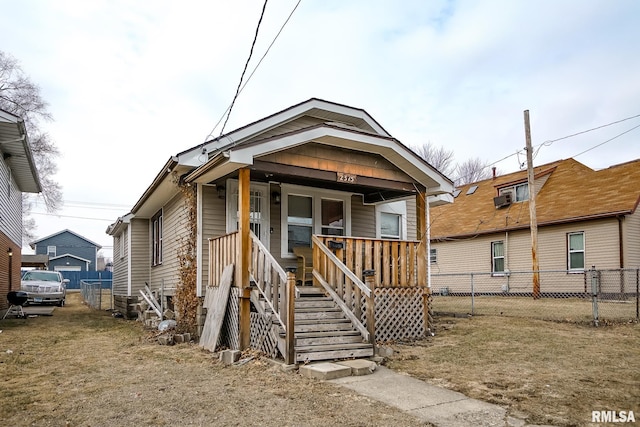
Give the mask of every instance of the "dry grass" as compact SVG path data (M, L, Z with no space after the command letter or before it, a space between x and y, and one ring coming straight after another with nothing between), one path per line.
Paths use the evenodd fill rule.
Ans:
M580 323L590 323L593 319L593 308L591 299L575 298L544 298L536 300L529 297L495 296L476 296L473 301L473 311L471 297L447 296L435 296L433 300L433 308L435 312L448 313L467 313L477 315L494 315L533 318L545 320L565 321ZM623 301L609 300L601 300L598 304L599 319L603 322L625 322L631 319L636 319L636 299L633 297Z
M0 348L0 417L6 425L53 426L152 426L213 425L312 426L343 425L347 426L380 425L402 426L421 425L417 420L399 411L355 394L349 390L304 378L295 373L286 373L262 359L256 359L242 366L224 366L211 354L192 344L183 344L169 347L158 345L138 322L114 318L107 312L90 309L82 304L78 293L69 293L66 307L55 309L53 316L0 321Z
M631 410L640 415L640 324L621 324L598 328L578 324L553 322L512 317L481 316L469 318L440 318L435 338L396 346L397 351L388 363L391 368L409 373L430 383L453 389L475 398L506 406L515 413L526 414L528 421L532 423L566 426L582 426L590 423L592 410Z

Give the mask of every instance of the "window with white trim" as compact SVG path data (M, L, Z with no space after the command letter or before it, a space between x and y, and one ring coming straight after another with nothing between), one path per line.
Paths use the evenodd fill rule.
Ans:
M293 248L299 246L311 247L311 237L313 233L313 200L311 196L293 195L288 195L287 202L288 209L287 214L287 248L289 253L293 253Z
M503 241L502 241L491 242L492 264L492 274L503 274L505 271L504 243Z
M380 212L380 237L386 239L393 239L400 240L402 235L401 232L402 218L403 217L399 214L384 212Z
M346 236L351 234L351 225L347 214L351 209L351 193L324 190L288 184L281 184L281 255L284 259L293 257L293 247L300 246L312 247L312 235L317 234L339 236Z
M48 257L56 257L56 246L47 246L47 253Z
M499 195L503 195L506 193L510 193L512 196L514 202L520 202L525 201L529 199L529 188L528 183L524 183L518 184L512 186L504 187L499 189Z
M376 237L386 239L399 239L397 240L407 239L407 210L405 201L401 199L401 201L389 202L377 205L376 208Z
M584 232L567 233L568 263L568 270L573 271L584 271L585 265L585 239Z
M152 266L154 266L162 264L163 246L162 242L163 226L163 214L162 209L153 216L151 220L152 230Z

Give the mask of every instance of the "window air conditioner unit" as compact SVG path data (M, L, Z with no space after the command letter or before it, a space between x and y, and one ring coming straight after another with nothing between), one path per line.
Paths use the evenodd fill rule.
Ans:
M505 192L498 197L494 197L494 204L496 208L500 208L508 206L512 203L513 198L511 192Z

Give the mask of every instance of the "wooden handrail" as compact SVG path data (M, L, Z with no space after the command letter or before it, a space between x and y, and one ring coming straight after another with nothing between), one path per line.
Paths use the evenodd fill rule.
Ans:
M367 297L371 297L371 290L350 270L329 250L321 240L315 236L312 236L314 247L316 247L324 253L332 262L336 267L340 269L342 273L352 281ZM315 265L314 268L315 271Z
M251 278L279 323L286 332L289 328L288 321L284 321L282 317L289 318L288 313L290 311L288 299L281 295L281 292L286 292L287 275L283 268L280 266L272 255L260 241L256 235L251 230L250 235L252 242L252 247L251 262L249 267L249 271ZM265 280L266 277L273 279L272 281Z

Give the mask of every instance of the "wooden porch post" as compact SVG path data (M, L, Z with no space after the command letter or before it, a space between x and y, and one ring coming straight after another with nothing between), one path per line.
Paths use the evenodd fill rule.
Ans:
M417 282L418 286L425 286L428 284L427 265L427 245L428 241L427 224L427 197L426 193L419 192L416 196L416 208L417 224L416 228L417 238L421 242L418 246L417 253L417 275L418 273Z
M250 280L249 276L250 258L250 228L249 224L250 208L250 170L246 168L239 170L238 200L239 218L239 230L237 254L236 281L237 285L240 290L239 305L239 337L240 351L249 348L250 344Z
M373 345L373 349L374 355L378 353L377 350L375 335L376 337L375 326L375 270L364 270L363 273L365 279L365 283L371 291L371 296L366 298L366 309L367 329L369 333L369 342Z
M286 317L286 329L285 333L286 337L286 349L285 362L288 366L296 363L295 354L295 300L296 276L291 272L287 272L286 293L287 302L286 306L287 308Z

